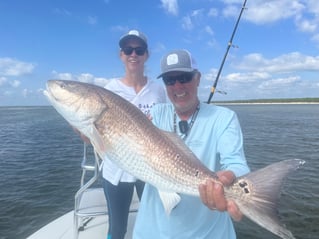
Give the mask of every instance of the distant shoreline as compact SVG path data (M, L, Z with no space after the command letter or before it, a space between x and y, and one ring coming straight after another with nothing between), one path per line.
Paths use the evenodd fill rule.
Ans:
M271 102L273 103L269 102L214 102L211 104L222 105L281 105L301 105L307 105L309 104L314 105L319 104L319 102Z
M319 98L280 98L276 99L257 99L245 100L241 100L221 101L215 101L211 103L218 104L228 104L226 105L235 104L319 104Z

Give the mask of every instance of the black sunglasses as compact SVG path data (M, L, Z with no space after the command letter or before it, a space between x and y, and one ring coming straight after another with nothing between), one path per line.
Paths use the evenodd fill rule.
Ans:
M164 76L162 77L165 84L166 85L168 86L175 85L176 81L177 81L182 84L186 83L191 82L194 76L194 72L190 72L192 73L185 73L177 75L171 76Z
M132 51L135 51L136 55L140 56L144 55L147 50L145 47L132 47L128 46L130 47L124 47L121 49L124 53L126 55L130 55L134 52Z

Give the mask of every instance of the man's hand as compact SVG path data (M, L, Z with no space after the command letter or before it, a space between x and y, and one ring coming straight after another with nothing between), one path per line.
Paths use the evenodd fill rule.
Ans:
M239 221L242 219L243 215L238 208L234 201L227 201L224 195L224 190L223 186L227 186L231 184L235 179L235 174L231 171L221 171L217 173L220 182L224 185L213 181L214 180L208 180L203 184L200 185L199 188L200 197L203 203L209 208L213 210L225 211L227 210L228 212L235 221Z

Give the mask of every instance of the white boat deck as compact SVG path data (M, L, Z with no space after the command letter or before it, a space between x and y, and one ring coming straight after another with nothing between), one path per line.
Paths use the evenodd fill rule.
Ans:
M99 158L94 151L94 157L88 157L88 153L87 148L93 146L89 146L84 143L83 159L81 165L82 169L81 186L75 196L75 209L51 222L28 237L26 239L104 239L107 237L108 225L107 207L104 193L102 188L94 188L92 186L97 180L102 167ZM131 205L130 210L127 231L125 239L131 239L139 202L136 192L134 194ZM85 182L85 180L87 173L91 173L91 177ZM75 229L80 227L80 230Z
M108 215L102 215L94 217L83 217L83 223L84 225L83 230L79 230L78 237L76 237L76 233L74 219L74 209L66 214L58 218L26 238L28 239L77 239L105 239L107 235L108 225ZM82 199L80 208L83 213L92 211L92 210L96 211L99 210L103 212L107 212L104 194L103 195L103 190L99 188L99 189L89 191ZM137 211L138 205L138 199L135 193L132 202L129 217L126 239L132 238L132 233Z

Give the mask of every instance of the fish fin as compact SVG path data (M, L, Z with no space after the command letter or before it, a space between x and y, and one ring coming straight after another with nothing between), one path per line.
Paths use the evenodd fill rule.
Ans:
M95 150L97 151L101 158L104 158L106 152L110 150L111 146L110 144L105 144L106 140L104 140L99 132L95 126L93 126L90 134L91 134L90 138L91 140L92 146L93 144Z
M298 168L306 162L303 160L293 159L291 160L287 160L272 164L266 167L238 178L234 184L231 187L233 191L230 197L235 201L242 213L250 219L283 239L291 239L295 238L290 231L286 229L284 225L280 221L278 217L277 205L278 203L281 187L286 176L290 173ZM227 191L226 196L227 198Z
M163 206L167 215L170 215L171 211L175 208L180 201L181 199L181 197L176 193L161 191L159 190L158 192L161 200L163 204Z

